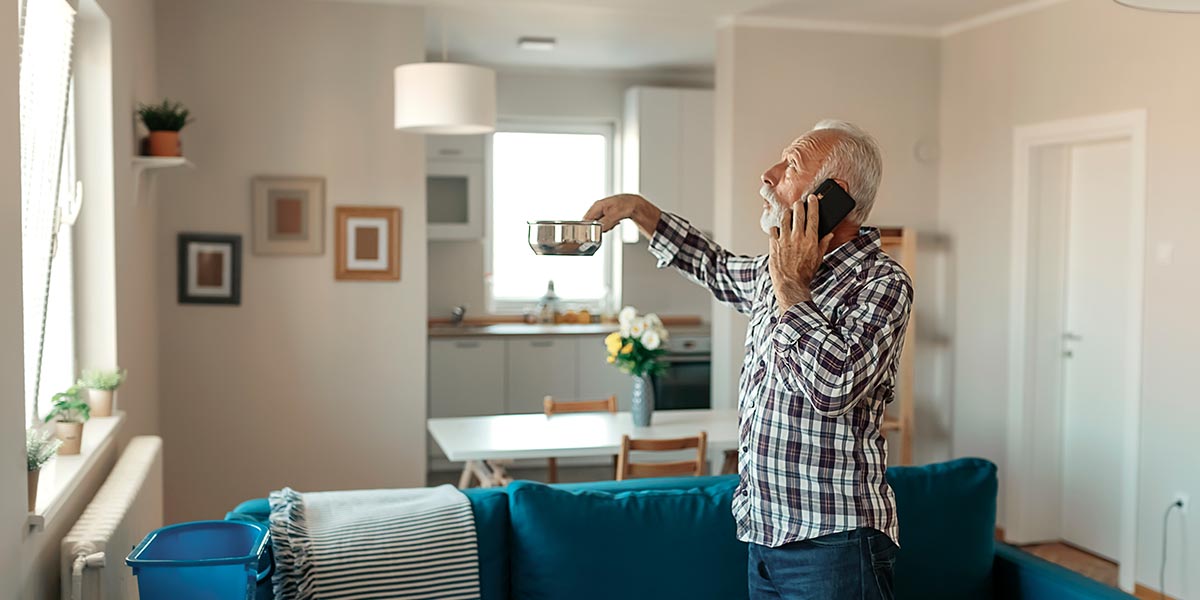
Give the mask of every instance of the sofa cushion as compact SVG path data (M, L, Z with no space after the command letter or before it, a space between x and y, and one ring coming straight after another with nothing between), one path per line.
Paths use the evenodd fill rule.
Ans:
M481 600L506 600L509 596L509 527L508 496L503 488L487 488L462 490L470 502L474 515L478 547Z
M893 467L887 470L887 479L895 494L899 516L900 549L895 566L894 585L897 598L919 598L927 600L973 598L986 599L993 597L992 570L995 546L994 536L997 490L996 465L983 459L967 458L919 467Z
M693 487L621 491L623 486L648 485L644 482L559 488L531 482L516 482L509 486L512 544L512 597L516 600L571 598L577 600L621 598L625 600L675 598L727 600L747 597L746 546L737 540L730 506L737 478L694 478Z

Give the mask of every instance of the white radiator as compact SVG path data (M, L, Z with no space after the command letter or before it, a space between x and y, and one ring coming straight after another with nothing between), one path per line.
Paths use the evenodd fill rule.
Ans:
M163 525L162 439L157 436L140 436L132 439L105 481L72 529L61 541L61 587L63 600L137 600L137 588L130 568L123 562L134 545L146 534Z

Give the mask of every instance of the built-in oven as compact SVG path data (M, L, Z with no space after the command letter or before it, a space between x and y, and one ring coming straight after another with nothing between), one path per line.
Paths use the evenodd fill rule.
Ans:
M671 337L666 354L662 357L668 368L662 373L653 377L653 383L655 391L654 410L666 410L711 408L711 339L707 336L677 335Z

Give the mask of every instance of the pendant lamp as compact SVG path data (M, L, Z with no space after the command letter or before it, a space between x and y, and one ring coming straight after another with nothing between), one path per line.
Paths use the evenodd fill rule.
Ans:
M443 24L442 39L442 62L411 63L396 67L394 71L394 125L395 129L424 134L463 135L488 133L495 130L496 114L496 73L491 69L473 65L446 62L446 42Z
M1200 13L1200 0L1116 0L1117 3L1129 7L1156 11L1186 13Z

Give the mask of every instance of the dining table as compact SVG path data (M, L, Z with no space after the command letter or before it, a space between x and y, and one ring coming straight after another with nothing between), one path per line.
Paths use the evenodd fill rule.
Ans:
M636 439L664 439L696 436L702 431L707 433L707 455L710 459L713 473L730 471L731 456L735 462L738 439L738 418L736 409L685 409L654 411L650 425L643 427L635 426L630 412L596 412L547 415L541 413L439 418L429 419L427 425L430 434L449 460L465 463L459 482L459 488L470 487L473 478L483 487L503 486L512 480L506 468L516 459L542 459L614 455L619 454L624 434Z

